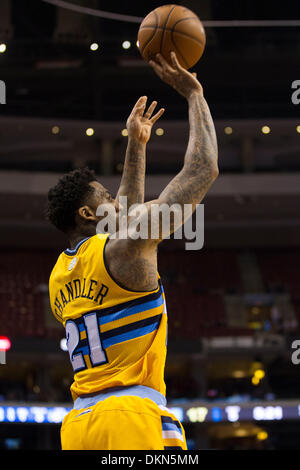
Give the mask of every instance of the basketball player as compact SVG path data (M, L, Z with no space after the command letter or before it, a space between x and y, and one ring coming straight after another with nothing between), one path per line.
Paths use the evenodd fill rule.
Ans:
M166 406L164 372L166 356L167 320L164 293L157 270L157 248L162 239L161 231L156 239L111 237L107 234L96 234L96 227L100 218L97 214L97 207L104 203L113 204L118 212L120 196L128 196L128 205L144 202L145 150L153 125L162 114L163 108L151 118L157 102L152 103L145 114L146 97L140 97L127 121L128 139L124 170L119 191L115 200L97 180L93 172L88 169L76 170L64 176L48 194L48 219L68 236L70 247L60 255L50 277L49 283L51 307L55 316L65 327L69 353L74 372L74 381L70 389L75 406L64 419L61 430L62 450L146 450L187 449L184 428ZM203 95L203 89L196 76L181 67L174 52L169 65L160 54L150 64L159 77L187 99L189 110L190 135L182 169L160 194L157 200L146 203L145 217L149 217L152 204L190 204L194 209L201 201L218 175L216 134L209 109Z

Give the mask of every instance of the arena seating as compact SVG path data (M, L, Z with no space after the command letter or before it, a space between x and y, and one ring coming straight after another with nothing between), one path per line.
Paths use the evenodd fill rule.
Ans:
M265 285L268 290L283 289L293 294L300 291L299 273L300 259L300 252L295 251L285 250L280 252L271 250L273 251L267 251L260 252L259 250L256 254L260 270L262 274Z
M196 338L232 334L226 326L224 299L224 293L241 292L241 282L238 269L236 252L219 250L209 251L204 249L198 252L187 251L165 252L159 254L159 269L162 273L169 317L169 332L171 337L190 338ZM233 334L239 333L236 329Z
M256 254L259 267L262 275L266 290L273 292L284 292L289 294L297 319L299 325L300 323L300 252L297 250L286 250L278 251L273 250L263 251L258 251Z
M39 252L35 251L31 253L19 250L1 252L0 259L0 295L1 317L6 319L2 322L1 329L1 334L16 336L43 336L46 334L45 325L44 304L43 299L44 294L40 291L39 287L42 283L47 284L51 268L54 259L53 254L46 252Z
M205 249L198 251L182 251L162 252L159 256L159 269L163 275L165 273L165 277L173 281L194 287L203 292L206 291L218 290L223 293L226 291L233 291L237 292L241 291L241 283L239 271L237 263L237 253L229 250L227 251L220 250L210 251Z

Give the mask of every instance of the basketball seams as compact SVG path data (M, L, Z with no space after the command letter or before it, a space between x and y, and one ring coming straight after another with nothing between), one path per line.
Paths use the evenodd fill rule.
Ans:
M190 20L196 20L200 21L200 19L195 15L190 17L180 18L181 19L177 20L176 24L175 22L173 26L174 27L179 23L183 21Z
M171 31L171 41L173 45L174 45L176 50L179 54L181 57L187 68L189 68L189 65L182 54L179 48L176 44L175 39L174 40L173 35L174 31L172 29Z
M151 30L152 29L154 28L152 36L149 39L144 45L143 49L140 51L142 55L145 49L149 44L151 42L155 35L157 30L161 28L158 27L159 19L156 11L154 10L153 12L155 16L156 20L156 22L155 26L151 26ZM146 29L146 27L142 28L140 29Z
M188 37L192 38L196 41L200 43L200 44L204 46L206 41L204 41L204 43L201 41L200 41L192 36L180 31L176 31L175 29L178 24L179 23L184 21L193 19L197 20L201 23L200 19L195 15L192 17L188 17L179 19L173 26L172 29L172 31L175 31L177 35L178 34L186 35Z
M196 42L200 45L204 47L205 43L200 40L189 35L175 30L174 33L177 37L177 35L181 35L191 40Z
M186 18L180 18L180 20L176 21L176 23L174 24L172 29L175 29L177 25L183 21L188 20L197 20L201 23L200 19L196 15L194 16L190 16ZM178 34L182 32L180 31L176 31ZM203 44L202 40L200 43L201 44ZM206 40L205 42L204 40L204 46L205 44ZM193 36L188 36L191 37ZM205 38L205 35L204 36Z
M191 39L192 39L202 45L203 45L203 42L191 35L180 31L175 31L177 30L173 31L177 34L179 34ZM155 27L151 25L148 25L141 28L142 29L152 29ZM172 34L173 29L171 28L164 28L165 31L171 32ZM161 27L157 27L156 30L162 30L163 28ZM147 46L149 43L150 42L147 42ZM151 40L153 38L152 36Z
M162 32L160 44L160 53L161 53L163 41L164 35L166 28L166 26L170 17L171 13L173 12L177 5L174 5L170 11L169 12L166 19L164 24L162 28L163 31Z

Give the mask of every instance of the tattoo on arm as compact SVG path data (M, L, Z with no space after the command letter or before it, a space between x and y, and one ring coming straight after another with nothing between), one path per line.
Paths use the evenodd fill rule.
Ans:
M167 229L168 233L163 229L161 217L155 233L159 233L159 238L156 242L160 241L178 229L192 214L218 176L218 153L217 142L214 124L207 104L202 93L195 93L189 99L189 117L190 129L189 140L184 160L184 164L182 169L173 179L162 192L157 200L147 203L148 211L148 217L151 217L151 205L156 204L160 205L165 204L174 207L173 217L170 221L170 225ZM190 206L184 207L185 203Z
M146 149L146 145L138 141L129 139L126 152L125 162L119 190L116 198L119 199L120 196L127 196L128 209L132 204L144 202L145 169Z
M218 175L218 164L217 166L218 154L217 142L214 124L211 116L209 108L203 96L199 93L194 93L189 100L189 116L190 130L188 146L185 156L183 169L169 184L164 190L159 197L160 200L169 204L177 203L182 204L193 204L193 206L199 204Z

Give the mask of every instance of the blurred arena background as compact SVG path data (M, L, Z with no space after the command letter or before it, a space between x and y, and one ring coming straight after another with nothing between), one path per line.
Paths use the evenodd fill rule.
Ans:
M169 344L165 378L168 403L185 426L190 449L299 449L300 377L296 349L300 343L300 215L300 110L292 84L299 79L300 12L296 1L230 0L177 1L200 15L206 27L207 46L203 57L194 69L203 85L213 115L218 136L220 176L205 199L205 243L201 251L185 251L183 240L166 241L160 246L159 269L165 286L169 318ZM188 138L187 106L184 100L160 81L142 59L136 46L138 22L114 20L68 10L40 0L2 0L0 4L0 78L6 85L6 104L0 108L0 349L4 350L0 367L0 449L60 449L59 428L64 415L72 405L69 390L72 374L62 328L50 314L48 298L48 278L57 256L66 246L66 240L45 221L44 212L47 191L62 173L84 164L94 168L104 185L114 193L119 184L127 141L125 127L127 117L138 97L146 94L166 108L165 115L156 127L148 146L146 192L147 200L156 196L181 166ZM98 0L72 0L71 4L141 18L154 8L167 2L129 2Z

